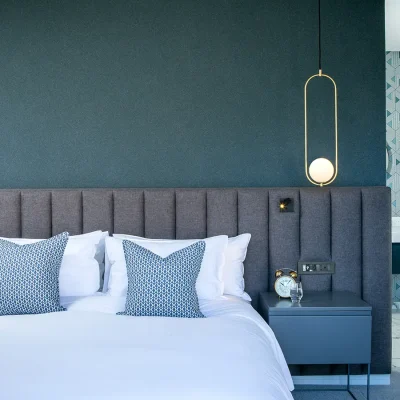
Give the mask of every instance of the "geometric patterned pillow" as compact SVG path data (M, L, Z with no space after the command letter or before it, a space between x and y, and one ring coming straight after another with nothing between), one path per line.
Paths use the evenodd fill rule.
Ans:
M200 269L206 245L204 241L200 241L173 253L164 258L128 240L123 240L123 245L126 262L128 281L128 286L125 312L118 313L119 315L200 318L204 317L200 310L196 290L196 282Z
M36 314L60 311L66 311L60 306L59 291L59 272L65 248L67 244L69 234L65 232L46 240L32 244L20 245L0 239L0 315Z

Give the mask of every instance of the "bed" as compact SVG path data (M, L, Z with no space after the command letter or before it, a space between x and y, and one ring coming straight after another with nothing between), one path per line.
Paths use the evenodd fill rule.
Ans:
M277 341L268 326L249 304L243 300L225 297L217 301L202 302L201 309L208 318L196 319L115 316L115 312L124 308L124 299L100 295L75 301L62 301L70 311L29 316L9 316L0 318L0 352L1 356L0 379L1 397L8 400L28 400L139 399L267 399L286 400L293 399L290 392L293 388L291 377Z
M305 277L303 281L304 290L348 290L359 295L373 307L372 373L390 373L391 340L390 312L390 192L388 188L370 188L146 189L106 189L0 190L0 237L47 238L63 231L78 234L98 229L146 237L171 239L200 238L223 234L231 236L246 232L252 234L245 265L246 289L253 303L227 296L212 302L201 302L200 307L206 318L197 320L165 318L115 316L125 299L99 295L81 299L64 299L68 312L37 315L0 317L1 352L0 383L2 398L9 400L35 399L151 399L155 398L228 399L291 399L292 379L279 346L272 332L257 312L259 293L273 289L274 271L282 266L295 266L299 260L336 261L335 276ZM279 201L287 198L292 200L293 212L279 213ZM294 374L314 373L306 368L291 367Z

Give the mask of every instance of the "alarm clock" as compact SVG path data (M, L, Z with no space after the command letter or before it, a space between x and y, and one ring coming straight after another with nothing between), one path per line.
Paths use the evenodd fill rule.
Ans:
M292 285L296 283L295 279L296 279L298 275L296 271L292 269L288 268L283 268L275 271L276 282L275 280L274 288L279 297L284 298L290 298L290 290ZM286 273L283 271L289 271Z

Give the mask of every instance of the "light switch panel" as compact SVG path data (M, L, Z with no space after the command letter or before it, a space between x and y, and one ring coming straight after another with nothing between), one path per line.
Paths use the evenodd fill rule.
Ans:
M335 273L335 263L333 262L313 262L299 261L298 264L298 273L299 275L304 274L302 275L321 274L331 274Z

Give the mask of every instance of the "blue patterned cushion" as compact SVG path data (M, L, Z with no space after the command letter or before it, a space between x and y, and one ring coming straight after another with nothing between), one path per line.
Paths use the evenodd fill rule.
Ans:
M62 311L66 310L60 306L59 291L59 272L65 248L68 241L68 233L65 232L49 239L32 244L20 245L0 239L0 315L35 314Z
M173 253L167 257L163 258L144 248L128 240L124 240L123 245L127 268L128 280L128 288L125 312L117 313L121 315L144 316L154 316L199 318L203 317L199 307L195 285L200 269L205 249L205 241L200 241Z

